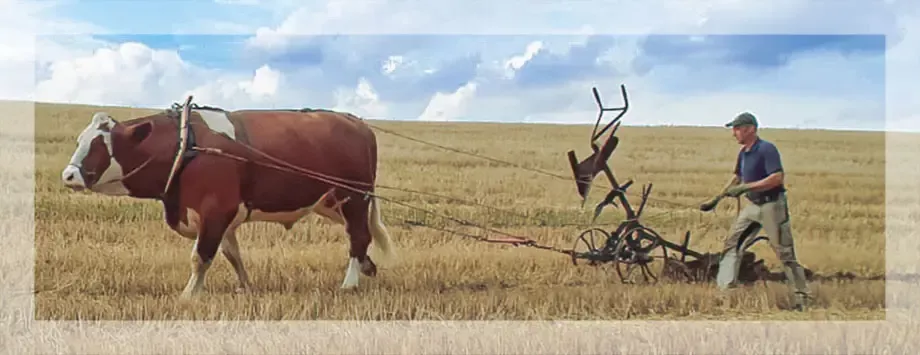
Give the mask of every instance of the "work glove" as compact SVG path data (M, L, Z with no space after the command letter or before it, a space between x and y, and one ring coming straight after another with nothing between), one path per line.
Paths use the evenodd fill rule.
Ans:
M723 194L725 196L738 197L747 192L750 191L750 186L746 184L735 185L727 188Z
M722 197L723 196L716 196L707 201L700 205L700 210L706 212L713 210L720 201Z

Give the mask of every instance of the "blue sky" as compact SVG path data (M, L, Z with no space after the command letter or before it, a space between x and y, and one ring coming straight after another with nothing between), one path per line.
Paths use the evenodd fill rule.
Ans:
M785 127L883 130L892 113L891 64L902 69L918 51L903 28L915 29L917 6L895 0L886 9L863 2L838 1L853 17L813 23L810 32L790 30L804 18L830 9L784 1L775 2L774 19L759 18L763 3L695 9L672 2L660 6L616 8L632 15L604 18L588 8L546 4L507 27L516 4L445 0L437 5L412 1L272 1L257 3L240 0L172 2L117 1L61 2L31 12L40 31L34 43L33 98L43 101L163 107L193 94L199 103L235 109L249 107L323 107L347 110L371 118L419 120L592 123L597 112L590 91L596 85L610 105L619 105L618 85L626 84L632 107L623 124L656 125L719 125L741 110L755 112L766 127ZM906 96L893 96L904 105L896 110L902 125L909 126L915 116ZM835 34L829 28L840 22L871 28L862 33ZM613 21L627 27L625 34L602 34L599 29ZM568 29L566 35L524 30L536 26ZM462 19L481 23L483 28L457 27ZM657 23L666 34L647 34L655 28L640 28ZM7 98L18 91L11 87L0 90ZM702 20L685 18L687 14L701 16ZM440 34L419 28L440 28ZM47 20L57 27L48 33Z

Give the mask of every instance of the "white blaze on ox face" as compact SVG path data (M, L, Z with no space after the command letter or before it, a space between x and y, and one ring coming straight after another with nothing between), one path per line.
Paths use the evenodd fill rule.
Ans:
M123 176L123 170L121 166L113 157L113 149L110 131L116 123L107 113L99 112L94 115L90 123L80 134L77 139L77 146L68 164L61 173L62 180L65 186L75 190L87 189L85 173L94 173L99 176L89 190L109 195L125 195L129 192L119 179ZM90 152L92 144L97 138L101 138L105 146L108 155L109 165L104 171L98 171L98 167L83 165Z

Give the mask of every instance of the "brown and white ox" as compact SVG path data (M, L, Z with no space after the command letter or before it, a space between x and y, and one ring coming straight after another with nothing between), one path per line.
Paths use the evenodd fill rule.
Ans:
M194 152L176 172L168 191L164 191L179 149L181 108L174 107L163 112L120 122L104 112L95 113L90 123L78 136L76 149L62 173L63 184L74 190L87 190L106 195L158 200L162 202L168 226L182 236L195 240L191 258L192 273L181 296L192 296L202 290L206 273L219 248L235 270L240 284L239 293L252 290L234 231L242 224L253 221L278 222L289 231L295 222L314 212L344 227L350 238L350 256L341 288L353 288L358 285L359 273L374 277L378 268L367 253L372 240L383 258L393 258L392 243L381 218L377 200L365 194L341 188L301 175L248 162L271 162L249 150L246 145L298 167L330 176L364 183L351 186L366 191L374 192L377 163L377 146L375 134L363 121L349 114L329 111L243 110L230 112L211 108L192 109L188 118L189 146L216 148L247 160L241 161L219 155Z

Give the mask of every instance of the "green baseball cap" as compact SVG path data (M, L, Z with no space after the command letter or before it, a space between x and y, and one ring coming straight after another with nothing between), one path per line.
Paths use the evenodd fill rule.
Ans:
M739 114L730 122L725 125L725 127L731 127L747 125L752 125L756 127L758 126L758 122L754 115L748 112L744 112Z

